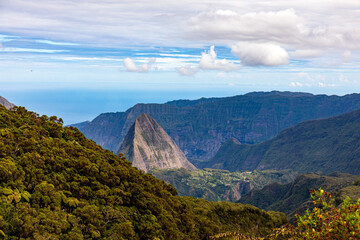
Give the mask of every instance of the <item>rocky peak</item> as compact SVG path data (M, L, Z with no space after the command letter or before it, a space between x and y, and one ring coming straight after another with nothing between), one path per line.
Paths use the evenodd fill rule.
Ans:
M134 166L147 172L154 168L166 169L171 168L183 168L191 170L197 169L186 159L185 155L171 138L165 131L150 115L143 113L136 119L134 124L130 128L118 152L123 153L132 164Z
M0 105L2 105L7 109L9 109L15 106L15 105L11 103L6 99L0 96Z

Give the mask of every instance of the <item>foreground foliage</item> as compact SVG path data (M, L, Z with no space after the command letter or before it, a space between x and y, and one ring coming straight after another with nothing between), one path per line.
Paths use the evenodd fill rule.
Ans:
M232 203L213 203L192 198L178 197L176 189L162 181L131 166L130 162L102 148L86 138L75 128L62 128L62 120L55 117L39 116L21 107L16 107L9 111L0 105L0 239L113 239L205 239L209 236L222 232L233 231L260 236L268 233L271 228L282 225L286 220L284 214L264 211L252 206Z
M297 222L298 226L297 229L305 239L360 239L360 199L355 203L351 203L350 198L346 198L342 204L338 207L335 207L333 199L330 194L321 189L318 191L311 190L311 197L315 206L312 212L308 212L303 216L297 216Z

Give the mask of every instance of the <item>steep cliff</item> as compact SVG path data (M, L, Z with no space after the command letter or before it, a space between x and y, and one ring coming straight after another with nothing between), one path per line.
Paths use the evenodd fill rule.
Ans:
M124 154L128 160L132 162L132 165L146 172L154 168L166 169L173 168L183 168L191 170L197 169L188 161L183 153L172 139L156 121L148 114L142 114L137 118L135 122L130 128L118 152L120 152Z
M282 130L307 120L325 118L352 111L360 108L360 94L355 94L340 96L313 95L305 93L277 92L259 92L231 97L193 100L184 100L174 101L163 104L138 104L124 112L102 114L89 123L78 127L86 136L107 149L116 152L132 124L140 114L146 113L152 116L164 129L171 137L185 154L189 160L196 159L208 159L213 157L223 143L231 137L238 139L242 143L259 143L274 137Z

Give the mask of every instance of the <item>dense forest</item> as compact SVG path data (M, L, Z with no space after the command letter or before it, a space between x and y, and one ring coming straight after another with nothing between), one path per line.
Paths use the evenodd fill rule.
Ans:
M221 202L210 202L189 197L179 197L175 188L135 168L121 156L117 156L84 137L82 133L75 128L62 126L62 120L55 117L40 116L21 107L15 107L8 111L0 105L0 237L7 239L151 239L205 239L209 236L222 232L233 231L249 235L260 236L269 232L271 228L282 225L287 221L284 214L276 212L266 212L250 205Z

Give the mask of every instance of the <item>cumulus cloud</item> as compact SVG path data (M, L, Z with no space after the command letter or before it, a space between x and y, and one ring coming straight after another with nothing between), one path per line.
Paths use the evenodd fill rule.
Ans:
M202 52L202 54L199 66L201 69L214 70L228 71L237 70L241 67L240 66L230 62L228 60L224 59L218 60L217 57L214 46L211 46L209 51L207 52Z
M272 44L268 43L238 43L232 47L232 53L241 59L241 63L245 65L252 66L272 66L287 65L289 62L289 56L286 50L277 45Z
M192 76L196 74L199 70L197 67L194 67L190 65L186 65L184 66L183 66L176 68L176 71L182 76Z
M200 13L189 20L187 36L192 39L212 41L216 40L227 44L235 42L257 42L259 43L270 42L287 48L292 50L295 58L309 58L321 56L325 52L333 52L340 49L344 51L355 49L360 50L360 30L356 27L359 23L354 17L356 14L360 18L360 12L358 13L350 10L350 6L343 5L339 11L336 11L337 15L332 18L325 18L325 12L318 11L317 16L306 11L303 6L296 11L290 8L284 10L249 12L246 13L234 10L224 10L208 11ZM345 12L352 15L346 17ZM286 3L281 3L286 8ZM318 16L322 15L323 19ZM322 20L327 19L329 21Z
M136 65L132 59L130 58L125 58L123 61L125 67L127 71L132 72L134 72L145 73L149 71L149 66L148 64L144 64L140 66Z

